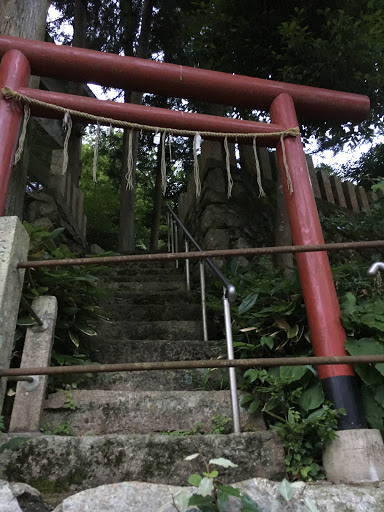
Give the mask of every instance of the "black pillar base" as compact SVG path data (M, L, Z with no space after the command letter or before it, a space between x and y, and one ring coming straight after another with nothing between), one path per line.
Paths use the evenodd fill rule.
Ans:
M325 395L328 400L333 403L336 409L342 408L346 411L346 415L340 416L338 429L341 430L362 429L367 427L364 415L360 393L355 376L333 376L321 380Z

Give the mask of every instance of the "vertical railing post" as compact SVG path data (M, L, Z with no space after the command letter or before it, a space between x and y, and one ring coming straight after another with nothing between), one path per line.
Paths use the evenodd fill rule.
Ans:
M170 215L168 211L167 212L167 241L168 253L172 252L171 251L171 241L170 224Z
M23 110L16 104L13 105L4 99L0 92L0 216L4 216L9 186L10 179L21 121L23 116ZM10 50L4 56L0 65L0 89L6 86L17 90L18 88L27 86L30 75L30 66L25 56L17 50Z
M346 334L341 323L339 305L327 253L323 251L297 254L297 262L306 308L314 351L317 356L339 356L347 354L344 349ZM295 245L315 245L324 243L319 217L311 186L300 136L296 137L289 136L277 145L277 150L293 241ZM341 430L364 428L365 422L353 369L350 365L326 365L319 367L318 372L327 397L339 409L345 409L346 415L340 417L339 426ZM299 126L292 97L285 93L278 96L271 105L271 121L282 127L289 128ZM293 187L288 184L288 173Z
M202 312L203 334L203 339L204 341L208 341L207 317L206 308L205 284L205 276L204 261L200 259L199 265L200 273L200 277L201 299Z
M174 241L174 232L173 219L171 215L170 216L170 222L169 226L170 238L170 252L173 253L175 252Z
M240 421L240 417L239 402L237 392L237 386L235 368L230 366L229 371L230 393L231 397L233 421L233 429L234 433L241 433ZM225 330L227 349L228 360L234 360L234 354L232 330L231 319L230 307L228 299L226 295L226 290L224 287L223 300L224 314L225 326Z
M185 261L186 279L187 291L190 291L191 287L190 286L190 264L189 259L186 259ZM189 244L187 239L185 239L185 252L188 253L189 251Z
M173 252L177 253L178 251L178 227L176 222L174 222L174 233L175 247L175 251ZM175 264L176 268L179 268L179 260L176 260Z

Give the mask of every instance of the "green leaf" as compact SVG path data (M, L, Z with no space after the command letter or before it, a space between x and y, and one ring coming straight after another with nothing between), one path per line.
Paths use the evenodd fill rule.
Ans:
M280 367L280 375L281 379L285 381L287 383L291 383L300 380L305 374L308 370L306 366L293 366L291 367L287 366L285 367Z
M182 491L174 497L174 501L179 511L180 512L186 512L189 504L189 500L190 498L187 492L183 491Z
M241 497L241 502L242 508L241 506L240 512L260 512L260 510L257 504L248 494L242 492Z
M202 476L198 474L193 474L189 476L188 481L189 484L195 487L199 487L200 484L202 479Z
M285 479L283 479L283 480L277 489L277 492L288 502L290 501L293 495L293 486Z
M299 331L299 326L297 325L295 325L288 330L287 335L288 339L291 339L297 336Z
M384 363L379 363L375 365L376 371L377 369L380 373L380 374L384 376Z
M241 402L241 406L243 406L252 401L254 397L252 396L254 395L246 395L242 397Z
M261 404L261 401L259 400L254 400L251 404L248 410L249 413L251 414L258 410Z
M309 411L318 408L324 401L324 394L321 383L319 381L318 383L304 391L298 402L301 408L305 411Z
M384 408L384 383L376 388L376 391L374 395L375 400Z
M200 495L204 497L210 496L214 489L214 486L213 481L211 478L203 477L198 487L197 492Z
M95 330L84 324L75 324L74 327L88 336L96 336L97 334L97 332Z
M269 336L264 336L260 338L260 343L262 346L266 345L272 350L274 346L275 341L273 337Z
M20 326L33 326L37 324L36 320L30 317L23 317L18 319L16 324Z
M204 497L200 495L194 494L189 500L188 506L189 505L195 505L199 508L198 509L194 509L192 510L197 510L199 512L217 512L217 508L216 504L213 503L212 498L211 496ZM188 512L193 512L190 510L188 510Z
M319 510L316 506L314 502L309 498L304 498L304 501L306 505L308 508L309 512L319 512Z
M232 486L228 485L218 485L217 488L223 492L231 496L238 497L242 496L241 495L240 491Z
M253 293L249 295L248 295L241 303L238 308L238 312L239 314L243 314L250 310L252 308L256 301L258 297L258 293Z
M79 343L80 343L78 335L72 330L69 330L68 333L69 337L76 347L79 347Z
M213 471L209 473L203 472L203 476L214 479L215 478L219 475L219 472L217 470L213 470Z
M232 467L238 467L238 466L229 460L225 458L215 458L217 459L213 459L209 460L209 464L214 464L225 468Z
M353 338L347 338L345 346L347 351L352 355L384 355L384 345L378 341L374 338L363 338L356 340Z

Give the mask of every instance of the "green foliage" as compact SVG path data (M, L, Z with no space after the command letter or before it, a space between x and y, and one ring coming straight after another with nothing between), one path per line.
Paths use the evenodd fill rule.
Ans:
M108 272L102 267L85 267L75 266L73 267L53 267L28 269L25 274L23 294L29 302L42 295L55 295L58 302L58 312L52 358L54 362L60 365L75 364L91 364L87 353L88 341L97 334L94 328L94 321L107 319L96 302L105 295L98 286L98 274ZM72 258L76 257L65 244L58 245L56 241L64 229L62 228L49 232L42 228L32 226L25 222L24 225L30 236L29 260L48 260ZM18 327L16 334L16 341L21 339L26 326L34 323L22 308L19 314ZM63 382L71 378L62 378Z
M269 426L279 432L286 452L286 460L287 472L291 479L315 480L322 476L321 459L323 442L333 438L338 419L338 413L327 403L315 369L305 365L293 367L276 367L268 369L249 368L239 380L239 386L244 394L242 403L251 413L262 411ZM293 274L292 278L286 278L281 270L274 269L269 258L261 258L258 264L252 264L244 268L239 268L236 261L231 261L229 278L236 288L240 305L232 307L232 314L235 349L239 358L260 357L271 357L311 355L312 349L304 304L297 275ZM216 289L209 296L209 304L219 308L215 298Z
M195 492L191 497L184 491L175 496L172 503L175 509L179 512L218 512L228 510L229 499L236 499L239 512L259 512L258 504L246 494L229 485L222 485L219 479L219 471L215 468L211 468L216 466L226 468L237 467L237 465L224 458L220 458L212 459L207 462L198 452L185 458L186 462L196 459L200 455L203 459L205 466L205 470L200 474L193 474L189 477L188 481L190 485L196 488ZM169 506L168 503L158 511L163 510Z
M377 292L369 296L357 297L353 293L348 293L341 299L341 316L348 335L346 346L347 351L352 355L384 355L384 301ZM371 427L384 431L384 364L365 364L355 365L355 370L364 384L362 392L364 410L367 421Z
M50 423L46 423L41 426L40 431L45 434L48 435L69 436L73 436L73 431L71 423L68 421L55 426L52 426Z
M4 425L4 419L2 415L0 413L0 436L4 430L5 426Z

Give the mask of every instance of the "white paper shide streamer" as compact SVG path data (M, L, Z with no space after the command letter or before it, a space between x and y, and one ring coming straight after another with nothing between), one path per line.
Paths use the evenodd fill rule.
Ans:
M162 190L162 194L165 195L167 185L166 174L166 168L165 147L165 143L166 131L163 131L161 135L161 144L160 148L161 156L161 174Z
M126 181L126 189L133 190L133 161L132 146L133 134L133 130L129 130L128 135L127 161L127 172L125 177Z
M93 168L93 183L97 184L97 174L98 156L99 152L100 136L100 127L99 123L97 123L96 134L96 138L94 147Z
M24 104L24 115L23 124L19 139L18 146L18 147L15 153L15 157L14 164L18 163L20 159L23 152L26 134L27 126L30 116L30 108L28 104Z
M262 185L261 176L261 172L257 151L257 144L256 146L257 140L257 139L256 135L253 139L253 149L255 161L256 168L257 182L259 190L259 197L265 197L266 195L264 191Z
M195 133L193 141L193 146L194 168L194 176L196 188L196 197L199 197L201 193L201 185L200 178L199 165L197 153L197 148L199 141L200 143L201 138L199 133Z
M63 162L62 175L65 175L67 171L68 163L68 147L69 139L71 134L72 126L72 120L68 112L69 111L65 111L63 121L63 128L66 132L66 134L64 142L64 148Z
M224 139L224 146L226 158L226 164L227 178L228 184L227 197L230 199L233 186L233 180L231 175L230 162L230 156L229 151L228 140L226 136Z

